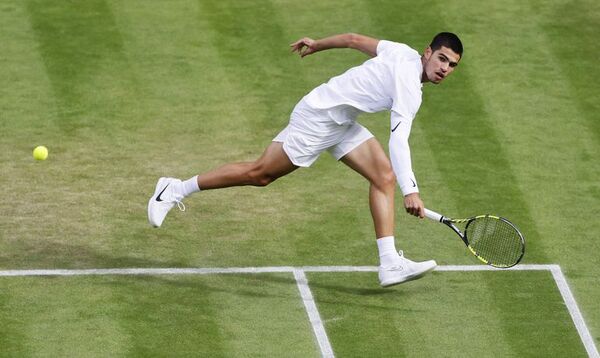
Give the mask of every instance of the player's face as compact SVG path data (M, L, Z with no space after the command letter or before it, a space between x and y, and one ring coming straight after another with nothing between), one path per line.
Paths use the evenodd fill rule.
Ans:
M442 80L452 73L458 64L460 56L452 50L443 46L441 48L433 52L429 46L425 51L424 56L424 64L423 62L424 69L422 82L431 82L438 85Z

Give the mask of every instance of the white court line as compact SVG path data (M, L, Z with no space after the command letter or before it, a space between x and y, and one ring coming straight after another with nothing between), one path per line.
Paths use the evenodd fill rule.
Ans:
M322 357L330 358L334 357L333 351L315 302L311 291L308 285L307 279L303 270L298 269L293 271L303 302L307 312L315 335L321 351Z
M554 279L558 287L564 301L575 324L577 330L583 342L589 357L595 358L599 358L600 356L593 339L585 322L573 295L559 265L555 265L551 270Z
M24 270L10 270L0 271L0 277L7 276L76 276L99 275L174 275L197 274L218 274L241 273L249 273L253 274L260 273L264 273L293 272L294 267L232 267L230 268L124 268L102 269L46 269Z
M276 266L274 267L238 267L216 268L122 268L100 269L45 269L23 270L0 270L0 277L23 276L74 276L97 275L174 275L197 274L210 274L249 273L253 274L260 273L292 273L298 269L308 272L377 272L378 268L375 266L304 266L295 268L288 266ZM498 269L490 266L478 265L448 265L436 267L435 271L499 271L544 270L551 271L558 265L521 265L508 269Z
M372 266L310 266L296 267L283 266L278 267L202 268L152 268L74 269L5 270L0 271L0 277L31 276L72 276L95 275L173 275L196 274L219 274L246 273L250 274L263 273L293 273L295 278L320 347L322 355L326 357L333 357L333 352L317 309L304 272L376 272L378 267ZM489 266L477 265L450 265L448 266L438 266L435 271L547 271L551 272L562 298L565 303L589 357L594 358L600 358L598 351L580 310L559 265L521 265L508 269L497 269Z

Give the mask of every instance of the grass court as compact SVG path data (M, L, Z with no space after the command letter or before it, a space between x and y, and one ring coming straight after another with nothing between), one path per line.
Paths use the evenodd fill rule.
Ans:
M597 37L600 9L597 1L431 1L304 1L274 0L74 1L8 0L1 3L0 102L0 271L49 270L345 266L373 267L378 262L368 204L368 185L363 179L325 154L311 168L297 171L266 188L234 188L197 194L186 201L187 212L172 211L159 230L148 226L145 207L159 176L187 178L227 162L254 160L285 125L295 103L317 85L367 59L353 50L331 50L302 59L290 53L288 45L302 36L318 38L341 32L354 32L405 43L422 51L436 32L451 31L460 35L466 50L457 71L439 86L425 85L423 103L411 133L412 159L424 202L430 208L458 218L488 212L506 217L518 225L528 241L524 265L560 265L587 326L593 346L600 347L600 249L597 213L600 209L600 101ZM252 273L104 275L0 275L0 356L196 356L227 357L322 356L294 271ZM389 289L380 289L375 271L304 273L335 357L492 356L496 357L595 356L585 347L551 271L436 271L424 279ZM396 245L414 260L434 259L441 265L479 265L454 235L443 226L404 215L398 194ZM359 120L386 146L389 128L389 113L360 116ZM46 145L51 153L47 161L35 162L30 153L36 145Z

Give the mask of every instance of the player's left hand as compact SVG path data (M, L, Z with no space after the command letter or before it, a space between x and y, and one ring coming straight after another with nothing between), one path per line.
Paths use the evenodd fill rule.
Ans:
M425 218L424 204L420 197L419 193L412 193L404 196L404 205L406 212L410 214L421 218Z
M318 51L316 47L316 41L310 38L306 37L303 38L295 42L290 45L292 53L293 52L298 52L301 57L304 57Z

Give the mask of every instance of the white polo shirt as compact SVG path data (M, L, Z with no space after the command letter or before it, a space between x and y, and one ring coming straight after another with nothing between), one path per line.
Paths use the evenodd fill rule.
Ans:
M421 78L423 69L419 53L408 46L403 44L382 40L377 45L377 56L368 60L361 65L350 69L344 73L319 86L303 98L312 108L327 109L335 122L342 124L353 121L360 112L372 113L387 110L391 111L391 133L389 143L390 160L403 195L419 191L412 167L408 140L413 120L421 104L422 98L422 87Z

